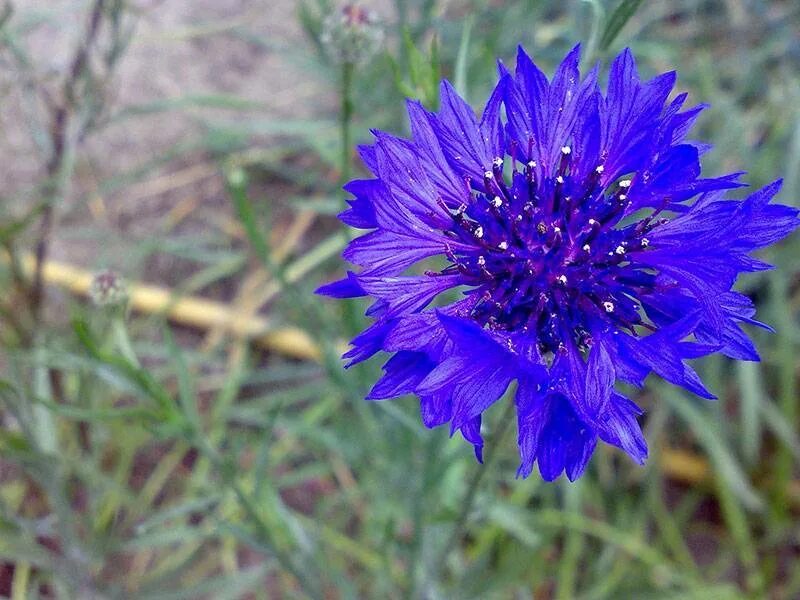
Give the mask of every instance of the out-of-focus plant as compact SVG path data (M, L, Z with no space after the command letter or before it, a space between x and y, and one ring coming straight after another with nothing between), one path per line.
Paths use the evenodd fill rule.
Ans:
M427 56L419 49L412 38L411 33L407 29L403 32L402 47L405 61L401 61L390 56L392 66L397 87L401 94L409 98L415 98L421 100L428 108L434 109L438 106L439 98L438 90L442 74L438 48L439 42L435 37L431 39L429 52ZM404 65L408 72L404 72Z
M22 32L15 32L11 22L1 31L0 44L7 63L12 67L30 96L33 114L32 133L41 149L42 185L32 193L37 197L21 215L3 224L4 235L0 239L11 256L12 263L17 261L16 251L28 245L19 243L20 233L35 229L32 236L35 264L31 278L23 277L17 270L16 291L23 299L23 314L17 314L13 320L20 338L27 344L31 343L31 333L40 319L45 294L42 270L49 254L49 247L59 208L68 193L78 149L87 136L102 123L107 105L107 95L115 72L134 31L124 0L94 0L88 10L84 29L63 71L55 81L41 72L25 45Z

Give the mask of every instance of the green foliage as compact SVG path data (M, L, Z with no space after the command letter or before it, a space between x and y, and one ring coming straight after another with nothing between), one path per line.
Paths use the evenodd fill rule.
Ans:
M344 373L339 357L347 338L364 326L362 303L326 303L312 290L343 270L336 256L350 235L332 221L343 200L337 183L349 173L363 174L349 146L369 140L369 126L404 132L403 96L417 98L434 109L443 74L471 99L484 97L496 74L495 57L512 65L516 44L523 43L546 72L581 39L592 56L606 59L626 44L634 47L643 76L678 67L681 88L713 106L700 120L698 136L718 146L704 158L709 173L745 168L754 186L784 175L783 203L798 205L800 194L800 68L796 39L800 10L794 2L593 0L589 2L396 0L385 18L387 39L383 53L348 73L328 58L320 38L322 21L334 3L306 0L296 14L306 37L281 48L240 15L230 24L201 25L173 35L169 43L244 42L254 52L279 53L324 101L307 115L285 120L267 111L264 103L219 90L181 90L179 95L143 103L111 102L129 42L140 43L129 2L88 2L64 71L37 63L28 43L37 32L68 28L55 10L0 7L0 62L17 77L0 95L18 93L28 100L39 180L19 190L0 189L0 590L17 598L697 598L797 598L800 592L796 555L800 438L798 387L800 237L796 236L766 254L778 269L748 279L741 289L756 299L760 315L777 333L754 332L764 362L735 365L721 357L697 365L721 400L709 404L654 382L636 398L647 408L646 434L652 449L647 467L635 467L617 452L602 448L578 485L515 479L514 423L499 405L489 412L488 435L496 441L484 467L475 464L469 446L421 425L415 399L369 403L362 400L380 365L367 363ZM38 311L28 254L55 237L63 251L87 242L100 251L91 267L114 257L129 280L156 277L173 291L169 306L156 313L113 311L49 291ZM153 220L134 210L147 232L137 238L84 216L95 194L122 195L188 163L206 165L219 186L195 206L192 226L174 227L172 211ZM167 113L198 126L171 147L154 147L148 160L69 192L91 164L87 142L102 146L105 134ZM234 316L252 320L247 301L263 306L256 345L222 330L207 334L171 323L166 316L185 294L226 300ZM289 326L307 335L318 352L266 341ZM55 152L51 110L66 109L71 133ZM91 36L91 8L100 6L96 35ZM52 206L52 228L41 227Z
M635 14L642 4L643 0L622 0L616 8L611 14L605 26L599 42L600 49L604 51L608 49L614 41L630 18Z
M389 56L393 70L397 88L403 96L420 100L427 106L434 108L438 106L438 93L439 83L442 76L438 52L438 41L434 36L430 43L430 56L426 56L417 46L412 38L410 31L406 29L402 35L403 53L399 60ZM404 74L404 64L408 72Z

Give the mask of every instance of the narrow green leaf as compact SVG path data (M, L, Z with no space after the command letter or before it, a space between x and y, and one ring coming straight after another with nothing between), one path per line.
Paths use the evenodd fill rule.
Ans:
M456 59L454 70L454 86L459 95L465 98L468 96L467 83L467 74L469 58L469 52L470 44L474 22L474 15L470 14L464 22L458 53Z
M189 370L182 352L176 343L169 327L163 328L163 334L171 360L171 364L176 375L178 384L178 400L189 423L193 426L194 430L198 432L202 430L202 422L197 403L192 374Z
M194 109L207 108L231 110L259 110L264 108L262 103L229 95L219 94L193 94L184 97L163 99L148 103L126 107L112 117L111 122L119 122L134 117L154 114L171 111L190 111Z
M202 512L207 513L211 511L213 507L220 503L222 499L222 494L216 494L209 496L190 500L151 514L146 520L137 525L136 529L137 535L142 535L164 525L169 522L185 518L194 513L198 513Z
M721 478L730 487L745 506L752 510L761 510L764 505L762 498L758 495L732 452L727 446L717 423L709 417L705 411L700 409L695 402L691 401L682 394L665 386L661 386L661 393L675 411L693 431L699 443L704 447L712 461L713 467Z
M76 318L73 322L73 329L80 342L94 359L107 366L117 375L132 384L145 396L153 400L166 416L176 416L173 400L169 394L147 371L132 364L123 356L116 354L111 354L101 349L93 337L86 322Z
M761 421L761 403L765 396L760 369L758 363L740 360L737 364L737 373L741 394L740 410L741 414L740 422L742 430L741 445L745 459L752 465L757 461L760 449L762 432Z
M11 562L24 561L31 563L41 568L50 569L56 569L54 557L43 547L34 542L19 536L10 531L4 530L0 536L0 558L4 559Z
M264 579L269 569L269 564L261 564L235 573L206 579L196 584L151 592L136 596L142 600L183 600L189 598L214 598L218 600L232 600L244 597L250 592L264 585Z
M197 541L219 538L220 532L211 526L172 526L167 528L160 528L153 530L149 530L128 540L120 546L119 550L130 551L168 547L179 547Z
M773 401L765 397L759 404L759 408L764 424L789 451L794 457L796 462L800 462L800 437L794 428L794 424L786 419L778 406Z
M145 407L135 406L127 406L111 408L85 408L63 404L59 404L47 401L40 401L40 403L55 414L71 419L90 422L95 421L101 422L118 419L141 418L156 418L157 414L151 410Z
M510 503L498 500L491 503L487 516L489 521L530 548L536 548L540 546L542 542L541 537L530 525L529 520L529 515L527 511Z
M257 258L266 266L270 267L271 261L269 245L265 234L259 225L247 192L247 176L244 170L240 168L234 168L227 176L228 189L234 204L237 215L244 228L248 239Z
M611 15L608 20L600 40L600 49L604 51L608 49L614 41L624 26L640 7L644 0L622 0L618 6Z
M583 0L583 2L590 4L592 9L592 21L589 39L584 52L582 61L584 65L591 65L598 47L601 32L605 16L605 11L601 0Z

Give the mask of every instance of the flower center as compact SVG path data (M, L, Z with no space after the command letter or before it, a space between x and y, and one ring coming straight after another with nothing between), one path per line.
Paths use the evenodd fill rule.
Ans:
M635 333L635 327L643 324L636 296L653 288L655 276L632 262L632 257L649 246L646 235L653 225L653 216L626 226L616 228L629 205L628 195L633 183L629 177L605 187L601 186L602 164L586 174L571 171L571 148L563 146L559 166L554 176L537 180L537 164L532 160L520 170L514 163L509 181L504 180L503 159L495 159L492 171L486 172L481 186L472 185L474 200L470 205L448 209L452 218L451 237L480 246L478 251L446 251L451 264L444 272L460 272L474 289L470 293L475 300L472 317L489 328L513 332L534 332L542 352L556 352L569 335L579 346L591 345L591 333L599 326L623 327Z

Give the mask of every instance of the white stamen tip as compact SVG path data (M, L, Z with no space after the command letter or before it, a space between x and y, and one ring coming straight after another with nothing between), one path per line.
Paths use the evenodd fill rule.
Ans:
M493 164L494 166L499 167L503 165L504 161L501 157L495 157L493 160Z
M614 311L614 305L612 302L606 301L607 302L603 302L603 304L604 308L607 313L610 313Z
M560 233L561 231L560 227L556 226L554 228L554 233Z
M619 182L619 186L623 188L629 188L631 185L631 180L623 180Z
M537 165L536 161L532 160L527 163L528 167L533 168L535 168Z
M590 226L594 226L597 222L595 219L591 218L588 221L588 222Z
M591 249L590 245L589 244L585 244L582 248L585 252L589 252Z
M484 172L484 177L488 179L494 178L493 177L494 175L492 171L488 170Z
M625 194L620 194L619 197L619 199L624 201L625 200L627 199L627 195Z
M478 226L473 232L475 237L478 238L482 238L484 233L482 226Z
M622 245L616 247L615 252L616 254L620 255L624 254L626 250L625 249Z
M485 266L486 262L486 260L484 256L479 256L477 260L478 265L481 266Z
M560 175L556 177L556 182L560 184L563 184L564 182L564 178Z
M604 166L602 165L598 165L595 170L596 173L601 174L604 172Z
M499 208L503 203L502 199L498 196L495 196L491 201L492 206L496 207L494 208Z
M567 155L569 155L571 152L571 148L568 146L563 146L561 149L562 154Z
M501 250L507 250L509 245L507 241L503 241L498 244L498 248Z
M566 284L567 282L567 277L563 274L558 277L558 281L562 284Z
M649 241L647 238L642 238L641 241L641 246L644 247L648 247L650 242Z

